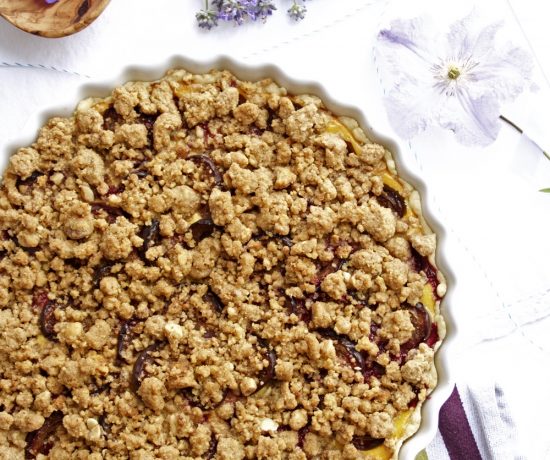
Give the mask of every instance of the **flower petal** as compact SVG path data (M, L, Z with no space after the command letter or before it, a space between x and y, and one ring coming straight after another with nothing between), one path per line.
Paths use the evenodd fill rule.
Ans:
M443 93L435 92L432 87L419 84L417 80L411 76L407 76L402 78L399 82L387 95L384 101L390 123L398 135L404 138L409 139L422 132L432 125L437 124L440 117L441 110L444 109L448 102L448 97Z
M421 61L429 67L433 63L434 59L437 55L437 50L433 48L434 41L438 37L438 32L431 21L418 17L410 20L395 20L391 22L389 29L384 29L379 32L377 39L380 52L384 55L388 54L387 59L389 63L400 64L399 58L407 56L408 61L411 57L415 57Z
M465 89L461 89L447 106L445 111L441 113L439 123L444 129L449 129L455 133L457 139L461 144L471 146L477 145L482 146L486 146L493 142L497 137L501 127L501 123L499 123L499 105L497 100L489 95L483 95L478 98L474 98Z
M433 49L428 44L434 42L434 36L438 34L432 24L421 18L416 18L409 21L397 20L392 22L389 29L384 29L379 33L375 53L382 84L386 95L385 104L390 122L395 130L401 137L410 138L422 131L429 125L434 123L433 109L434 105L430 103L437 95L433 89L433 75L429 70L436 57L429 52Z
M490 94L502 103L516 98L530 83L532 78L533 62L529 54L520 48L508 45L505 49L486 56L486 59L477 67L472 72L469 79L472 81L471 90L479 95L484 94Z
M469 92L475 98L479 98L483 95L492 94L502 102L512 99L522 92L531 79L533 64L531 57L524 50L509 43L501 46L497 43L497 34L502 28L502 22L485 25L479 24L479 17L472 11L469 15L453 24L447 38L450 52L455 53L463 59L467 59L477 64L467 75Z
M447 36L447 44L450 55L447 57L459 59L472 59L478 62L482 62L487 54L494 51L495 35L502 26L502 22L481 26L476 23L479 18L475 13L475 9L465 17L457 21L450 26L450 30Z

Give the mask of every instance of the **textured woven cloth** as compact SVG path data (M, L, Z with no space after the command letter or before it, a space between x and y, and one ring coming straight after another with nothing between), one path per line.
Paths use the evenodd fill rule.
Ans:
M525 460L517 451L516 429L510 410L500 386L492 384L479 384L477 385L459 385L455 387L450 397L441 409L439 420L439 429L435 438L428 448L418 456L416 460Z

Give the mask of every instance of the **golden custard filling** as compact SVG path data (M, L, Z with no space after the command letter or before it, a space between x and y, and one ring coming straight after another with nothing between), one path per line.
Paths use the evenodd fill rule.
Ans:
M439 306L447 284L435 264L436 238L424 220L417 191L397 174L390 151L368 139L355 120L334 115L315 96L292 94L271 80L244 82L225 70L198 75L179 69L154 82L130 82L114 89L108 97L82 100L71 117L49 119L34 143L13 153L0 189L0 457L12 459L293 459L396 459L402 442L419 428L421 406L437 383L433 356L446 332Z

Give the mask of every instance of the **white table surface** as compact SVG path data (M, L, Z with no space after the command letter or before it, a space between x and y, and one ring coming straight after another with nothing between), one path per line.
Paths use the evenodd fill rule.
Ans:
M513 130L504 127L496 142L487 149L466 149L455 144L451 136L425 136L403 145L406 165L429 185L428 201L449 234L449 248L447 256L458 280L455 302L451 307L458 321L460 346L455 358L454 378L462 382L494 379L502 385L512 408L524 457L531 460L550 458L548 381L550 382L550 196L536 191L550 184L550 163ZM204 59L222 52L248 63L274 62L295 78L321 81L335 99L361 106L374 129L391 132L381 102L381 91L372 59L374 36L384 22L402 16L406 0L318 0L307 2L309 12L304 22L292 25L280 11L264 25L253 24L237 28L229 26L206 33L195 28L194 13L201 7L201 0L114 0L99 19L83 32L63 39L48 40L28 35L0 20L0 143L16 140L31 114L44 107L54 107L84 83L118 75L125 65L157 63L174 54ZM538 89L522 96L504 111L550 151L550 79L550 43L547 32L550 9L540 0L488 0L482 4L488 21L504 18L509 38L531 52L536 63L535 80ZM468 12L472 2L416 0L413 5L418 14L442 15L457 2ZM43 70L42 65L58 70Z

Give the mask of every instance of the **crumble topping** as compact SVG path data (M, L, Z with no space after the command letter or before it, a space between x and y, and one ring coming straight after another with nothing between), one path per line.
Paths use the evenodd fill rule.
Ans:
M446 331L438 310L446 283L434 264L436 237L424 223L414 189L396 175L389 152L367 139L354 120L335 117L316 96L292 95L271 81L245 82L222 70L199 76L175 69L157 82L131 82L114 90L107 98L82 101L73 117L49 119L32 146L20 148L10 159L0 190L0 457L12 459L267 459L396 458L401 442L416 429L413 417L436 384L434 353Z

